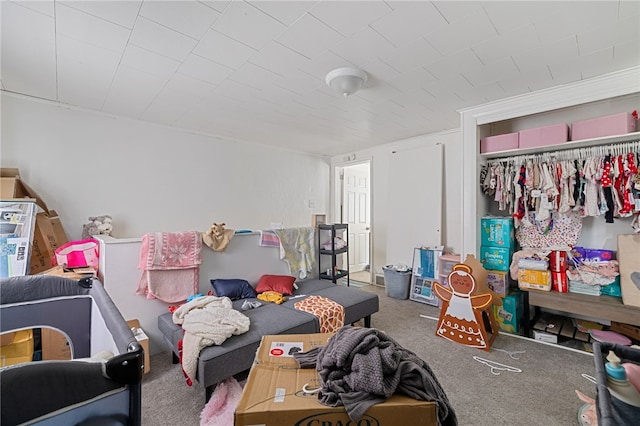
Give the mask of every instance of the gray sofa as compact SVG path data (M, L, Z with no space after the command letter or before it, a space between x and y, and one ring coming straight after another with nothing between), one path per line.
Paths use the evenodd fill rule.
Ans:
M263 335L316 333L320 331L320 323L314 315L295 309L294 304L304 298L299 296L317 295L331 299L343 306L345 311L345 324L350 324L363 319L365 327L370 327L372 314L379 310L378 295L350 287L336 285L327 280L310 280L298 283L292 297L281 305L264 302L258 308L242 311L249 318L251 323L249 331L240 335L230 337L220 345L207 347L200 352L197 369L196 378L205 388L207 401L215 388L216 384L229 377L249 370L254 361L256 351ZM168 347L172 352L174 363L178 362L178 344L183 336L182 328L174 323L170 312L158 317L158 326ZM234 308L239 310L246 299L233 301Z

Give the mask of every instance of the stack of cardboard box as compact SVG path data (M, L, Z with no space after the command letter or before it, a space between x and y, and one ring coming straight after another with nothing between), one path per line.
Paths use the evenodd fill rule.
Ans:
M487 286L503 298L501 306L494 305L494 314L500 330L512 333L518 333L524 308L522 295L514 286L510 276L509 270L512 257L515 250L516 243L513 219L509 217L482 217L481 222L481 261L487 272Z
M0 278L3 278L26 275L29 271L29 260L31 252L31 247L33 239L36 206L33 200L24 200L0 200Z
M19 170L16 168L2 168L0 171L0 199L5 200L20 200L29 199L34 200L41 211L36 214L35 226L30 253L30 263L28 271L29 274L37 274L52 268L52 260L56 248L68 241L60 219L56 211L49 209L43 199L29 186L20 178Z

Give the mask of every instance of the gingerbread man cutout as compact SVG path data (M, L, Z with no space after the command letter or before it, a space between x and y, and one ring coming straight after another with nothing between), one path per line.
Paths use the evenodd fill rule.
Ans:
M472 274L472 270L467 264L456 264L446 280L451 288L446 288L438 283L434 283L434 289L436 294L443 302L436 335L452 341L472 347L488 350L495 334L489 340L484 324L482 312L490 308L493 297L490 293L475 295L477 287L475 279Z

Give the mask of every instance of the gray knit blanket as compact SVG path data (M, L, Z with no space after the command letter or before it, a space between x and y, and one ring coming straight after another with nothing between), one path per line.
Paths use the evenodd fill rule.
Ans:
M384 401L396 392L419 400L432 401L437 404L438 425L453 426L457 425L456 415L443 389L429 366L412 352L402 347L394 340L381 331L373 328L345 326L328 340L327 345L294 355L301 368L316 368L320 376L322 385L317 397L321 403L328 406L344 406L351 420L356 421L373 405Z

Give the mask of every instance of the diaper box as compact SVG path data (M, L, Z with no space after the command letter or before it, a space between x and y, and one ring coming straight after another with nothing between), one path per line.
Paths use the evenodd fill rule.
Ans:
M569 139L569 126L565 123L535 128L523 130L519 131L519 148L522 149L561 144L567 142Z
M599 262L610 261L615 259L615 252L611 250L586 248L579 246L574 246L571 251L570 254L574 263L579 263L582 261Z
M486 270L503 271L508 271L510 265L513 252L513 248L504 248L485 246L481 246L480 253L480 261Z
M587 120L580 121L572 123L571 132L571 140L577 140L587 139L625 134L635 132L637 128L637 122L632 113L619 113Z
M545 271L525 269L518 269L518 284L519 288L541 290L546 291L550 291L552 286L551 271Z
M490 247L513 248L515 240L514 235L514 225L512 217L483 217L481 220L481 245Z
M508 150L518 149L518 133L509 133L500 135L485 137L480 140L480 153L485 153Z
M494 314L500 330L511 333L518 333L521 325L524 311L524 300L521 292L516 290L510 293L502 299L502 306L493 306Z
M507 296L510 290L511 282L509 272L497 271L493 271L489 270L487 273L487 279L486 283L490 290L496 293L500 296L503 297Z

